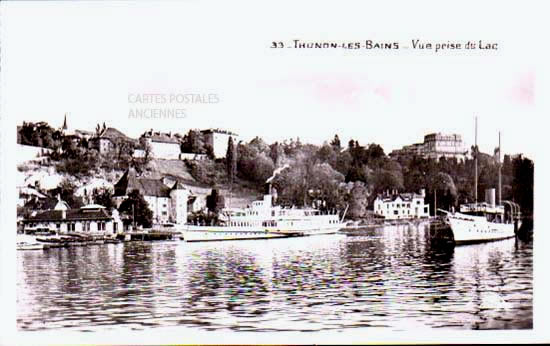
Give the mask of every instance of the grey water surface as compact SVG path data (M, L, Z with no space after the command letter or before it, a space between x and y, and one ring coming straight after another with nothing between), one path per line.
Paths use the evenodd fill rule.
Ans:
M137 242L17 252L17 325L20 330L64 329L97 331L120 328L143 329L171 326L182 326L207 330L266 331L299 331L340 330L351 328L386 327L395 330L413 330L417 328L492 329L528 329L533 327L533 243L510 239L482 244L442 248L431 244L427 224L359 230L347 235L341 234L282 239L192 243L180 241Z

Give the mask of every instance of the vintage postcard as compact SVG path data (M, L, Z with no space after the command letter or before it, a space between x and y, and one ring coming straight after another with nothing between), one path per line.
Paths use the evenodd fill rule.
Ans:
M1 168L3 344L192 344L457 343L548 342L547 315L545 185L547 160L540 83L543 79L537 19L543 8L489 2L350 2L144 1L3 1L1 5Z

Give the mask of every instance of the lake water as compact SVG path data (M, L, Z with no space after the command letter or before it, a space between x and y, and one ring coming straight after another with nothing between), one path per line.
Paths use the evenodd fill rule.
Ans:
M511 239L489 243L448 248L438 248L430 244L426 225L414 226L395 226L361 231L352 236L339 234L299 238L198 243L173 242L138 242L17 252L17 326L21 330L68 329L82 331L98 331L121 328L141 329L180 326L205 330L266 331L310 331L373 327L386 327L392 330L413 330L418 327L473 329L528 329L533 327L532 243Z

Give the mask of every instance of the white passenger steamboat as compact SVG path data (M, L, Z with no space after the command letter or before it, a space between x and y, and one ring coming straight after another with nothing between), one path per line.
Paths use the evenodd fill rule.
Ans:
M477 118L476 120L476 130L475 143L476 153L474 153L475 166L475 203L466 204L460 205L460 212L449 213L445 211L446 215L446 222L452 232L452 236L455 244L459 244L472 243L504 239L514 237L521 226L521 214L519 205L513 202L501 200L501 176L500 153L500 133L499 136L498 159L498 180L499 188L498 203L496 203L495 192L494 188L486 190L485 195L485 202L479 203L477 201L477 135Z
M452 231L454 242L460 244L480 242L504 239L514 237L521 224L520 217L519 206L513 202L503 201L503 205L497 205L493 202L476 203L461 205L460 212L451 213L447 214L447 221ZM494 189L490 189L489 193L494 195Z
M314 208L288 208L273 205L273 198L272 194L265 194L263 200L255 201L249 207L240 209L225 209L221 214L219 225L206 226L196 225L187 225L183 232L183 239L188 242L205 241L230 240L259 239L280 238L294 236L302 236L337 233L344 226L343 219L336 213L324 213Z

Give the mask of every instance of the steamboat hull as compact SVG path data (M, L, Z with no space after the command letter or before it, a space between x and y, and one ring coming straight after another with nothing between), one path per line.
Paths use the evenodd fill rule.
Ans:
M463 217L449 216L448 222L450 227L455 244L467 244L493 241L511 238L515 236L516 225L509 223L501 223L489 222L483 217L475 217L469 216Z
M239 240L246 240L269 239L295 237L337 233L343 227L343 223L338 225L332 225L328 227L324 227L312 229L308 228L294 228L290 229L270 228L258 228L248 227L239 228L216 226L189 226L183 233L183 239L187 242L220 241Z

